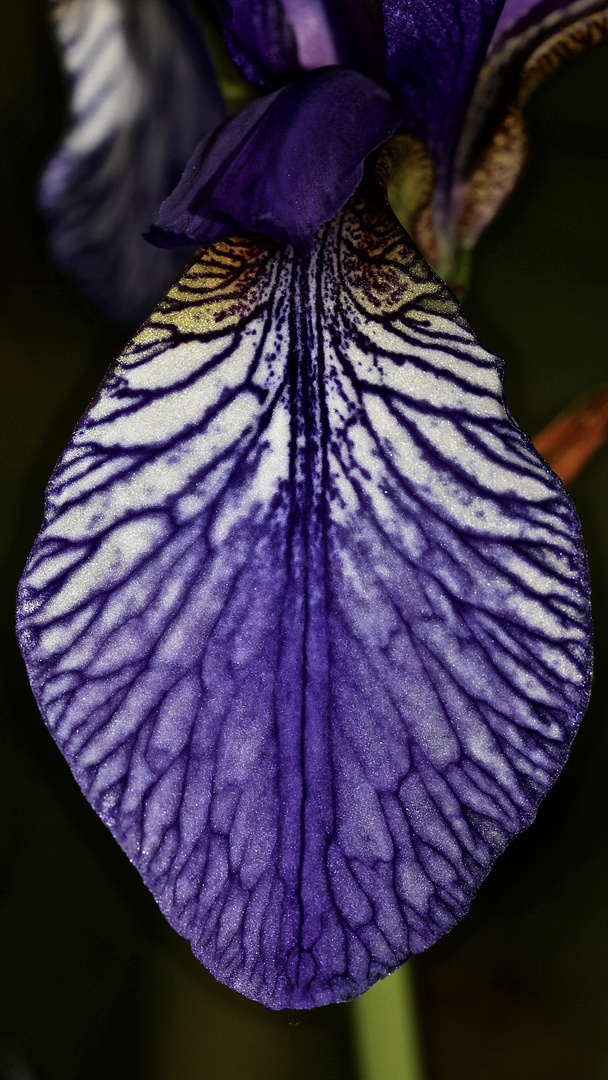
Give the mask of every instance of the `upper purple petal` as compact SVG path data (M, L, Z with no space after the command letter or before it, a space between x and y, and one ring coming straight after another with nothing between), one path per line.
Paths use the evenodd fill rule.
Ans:
M384 0L384 24L386 39L386 59L388 83L404 106L406 130L429 146L435 156L440 176L450 165L451 157L469 99L503 4L503 0L441 0L440 4L427 0Z
M245 78L253 84L264 86L285 80L297 74L300 68L294 32L287 19L282 0L215 0L221 18L224 36L231 57Z
M177 188L163 204L156 224L148 234L152 242L169 246L194 241L202 245L245 228L304 247L310 246L312 235L344 205L362 178L364 158L390 137L401 121L400 111L386 90L358 72L332 67L310 73L285 87L253 102L201 143L189 162Z
M284 7L296 38L299 59L302 67L308 70L329 64L337 64L360 71L382 81L384 70L384 41L380 9L376 10L365 0L283 0Z
M573 502L504 408L500 362L479 344L451 293L431 272L385 207L357 196L316 238L310 254L248 236L203 251L120 358L76 431L50 482L44 523L19 589L19 637L40 709L83 790L140 872L172 924L219 979L272 1008L305 1008L352 997L443 934L463 915L496 856L529 821L562 766L589 694L590 620L586 561Z
M381 19L364 0L217 0L217 6L222 18L224 33L232 59L249 81L262 86L272 85L290 78L299 72L330 65L343 65L381 79L383 68L383 43Z
M120 320L141 322L182 268L185 255L154 250L141 237L179 177L199 139L224 119L226 111L201 31L187 4L179 0L111 0L105 3L57 0L53 8L54 24L68 83L69 127L41 179L40 204L50 223L50 241L58 262L107 315Z

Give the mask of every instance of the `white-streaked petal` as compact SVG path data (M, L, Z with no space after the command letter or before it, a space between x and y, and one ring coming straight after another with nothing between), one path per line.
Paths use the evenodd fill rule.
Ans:
M202 34L185 0L53 0L53 23L67 80L69 123L63 139L41 180L40 201L51 227L51 242L58 262L105 313L118 320L142 321L186 262L188 252L156 250L143 239L161 204L174 187L194 147L205 134L224 119L225 109Z

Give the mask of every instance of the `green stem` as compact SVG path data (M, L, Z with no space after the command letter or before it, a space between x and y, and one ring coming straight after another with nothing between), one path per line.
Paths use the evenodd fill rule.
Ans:
M357 1073L358 1080L424 1080L420 1049L411 962L404 965L353 1002L351 1015L352 1019Z

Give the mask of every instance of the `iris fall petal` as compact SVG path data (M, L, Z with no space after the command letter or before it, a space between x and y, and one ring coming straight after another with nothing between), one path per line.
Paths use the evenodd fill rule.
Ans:
M45 521L20 585L19 636L39 705L80 786L140 872L172 925L190 940L195 954L220 980L272 1008L305 1008L352 997L443 934L463 915L495 857L529 821L563 763L587 699L590 661L588 581L577 518L570 498L503 407L500 362L480 345L453 296L431 272L383 204L356 196L317 236L308 254L248 235L209 247L188 269L114 366L67 448L49 484Z
M183 0L55 0L53 11L55 29L68 82L70 121L60 148L50 162L41 181L40 200L51 227L51 243L58 262L110 317L131 322L145 317L183 266L184 255L153 250L142 238L163 199L171 192L199 139L225 118L225 109L200 28Z

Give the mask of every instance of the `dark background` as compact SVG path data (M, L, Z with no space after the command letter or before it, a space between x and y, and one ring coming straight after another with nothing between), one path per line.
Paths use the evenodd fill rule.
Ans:
M188 946L169 929L137 875L82 797L38 715L13 638L13 599L16 582L40 523L44 485L75 423L128 332L107 326L51 265L34 202L35 180L62 127L62 86L46 23L45 0L3 0L0 12L0 196L1 532L0 623L3 675L0 778L0 1080L298 1080L316 1075L338 1080L354 1077L349 1037L350 1006L336 1006L301 1015L269 1013L217 984L192 958ZM597 455L573 490L587 539L595 594L597 674L593 700L566 770L529 831L500 859L465 922L414 963L428 1080L601 1080L608 1075L608 846L606 840L608 581L608 449ZM485 344L507 358L506 397L519 424L533 434L571 400L608 378L608 47L602 47L572 63L538 93L527 112L534 149L525 180L476 252L466 309Z

